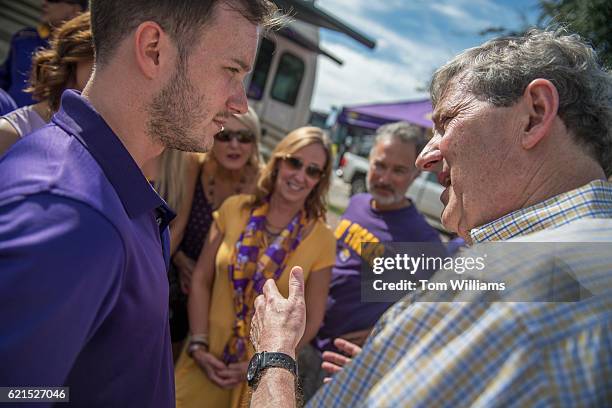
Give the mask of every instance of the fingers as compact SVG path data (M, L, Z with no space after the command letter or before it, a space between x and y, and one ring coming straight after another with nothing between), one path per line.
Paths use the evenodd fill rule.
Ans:
M331 380L332 382L332 378L330 377L326 377L323 379L323 383L326 384L330 382Z
M340 338L336 338L334 341L334 344L336 348L352 357L354 357L361 352L362 348L357 345L344 339Z
M289 299L295 298L299 298L304 299L304 279L302 267L296 266L292 268L289 279Z
M221 380L224 388L229 388L233 387L246 380L246 374L248 363L246 362L242 362L238 363L232 363L227 366L222 370L215 370L214 374Z
M360 347L364 344L368 337L370 333L370 330L363 330L361 331L349 333L342 335L342 339L343 339Z
M209 353L207 353L204 357L206 361L214 370L219 371L226 369L227 367L223 362L218 359L213 355Z
M263 293L266 299L274 298L275 297L279 297L283 298L278 289L274 280L272 279L268 279L264 285L263 289Z
M336 374L336 373L341 371L342 369L342 367L340 367L334 364L328 362L324 362L321 364L321 368L325 371L330 374Z
M258 295L255 300L254 303L254 305L256 313L257 313L257 311L264 307L265 303L265 299L264 295ZM267 282L273 281L271 279ZM265 285L264 288L265 290Z
M215 371L211 369L207 369L206 371L207 375L211 381L220 387L225 389L227 388L231 388L234 384L235 386L235 382L233 379L229 378L223 378L218 375Z
M345 356L338 353L333 352L325 351L322 356L324 362L332 363L333 364L342 367L346 364L351 361L351 359Z

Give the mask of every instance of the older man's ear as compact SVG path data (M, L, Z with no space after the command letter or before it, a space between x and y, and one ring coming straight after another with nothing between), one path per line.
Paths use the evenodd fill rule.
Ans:
M548 80L539 78L532 81L526 88L523 95L522 102L524 110L528 117L521 131L521 144L523 148L528 150L533 148L542 140L551 133L552 128L557 117L557 113L559 104L559 96L556 87Z

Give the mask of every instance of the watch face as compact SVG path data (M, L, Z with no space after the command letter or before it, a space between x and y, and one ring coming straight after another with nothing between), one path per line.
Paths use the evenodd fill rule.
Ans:
M257 373L261 356L259 353L256 353L250 361L248 366L247 375L247 381L250 382L254 379Z

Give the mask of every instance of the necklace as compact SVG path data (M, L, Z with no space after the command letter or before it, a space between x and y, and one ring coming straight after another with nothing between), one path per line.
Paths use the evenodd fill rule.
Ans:
M271 228L272 226L266 222L264 226L264 230L270 235L273 236L277 236L281 233L284 228L279 229Z
M214 174L212 174L208 177L207 190L206 190L208 197L209 201L214 208L218 208L220 205L227 197L216 197L215 190L215 183ZM246 178L243 174L237 184L233 188L233 194L231 193L228 195L239 194L243 193L246 182ZM220 199L220 202L217 202L216 199Z
M264 248L268 248L270 244L271 243L275 241L276 239L280 234L280 232L273 232L268 229L267 225L265 225L264 228L264 234L262 234L262 243Z

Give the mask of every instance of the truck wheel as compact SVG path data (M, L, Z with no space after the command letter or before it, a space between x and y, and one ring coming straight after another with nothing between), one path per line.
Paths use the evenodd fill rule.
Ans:
M354 176L351 182L351 195L353 195L366 192L367 191L365 175L361 174L359 174Z

